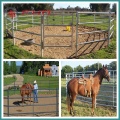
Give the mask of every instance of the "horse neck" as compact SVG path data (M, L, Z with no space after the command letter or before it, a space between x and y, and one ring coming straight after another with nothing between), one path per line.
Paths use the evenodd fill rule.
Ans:
M96 80L93 82L97 82L101 85L102 84L103 76L101 72L99 71L92 77Z

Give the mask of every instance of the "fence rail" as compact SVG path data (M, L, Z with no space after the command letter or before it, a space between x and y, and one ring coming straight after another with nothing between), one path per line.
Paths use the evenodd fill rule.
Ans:
M6 13L5 19L5 23L7 31L8 29L9 31L11 27L11 31L13 38L13 44L15 45L16 40L22 40L22 39L15 36L15 31L17 31L27 33L31 35L35 35L39 37L40 40L39 43L33 43L36 45L40 47L40 56L44 57L44 51L45 47L73 47L73 31L74 31L73 27L75 24L76 34L76 43L74 47L76 48L75 53L76 59L78 55L79 46L85 44L85 45L88 44L97 42L106 41L108 40L108 44L109 46L110 38L113 36L114 32L114 24L113 12L73 12L58 12L52 11L49 15L45 13L46 14L40 14L38 15L30 13L31 14L25 14L25 15L20 12L16 13L16 16L13 18L11 19ZM60 34L56 35L52 33L49 36L45 30L45 27L49 27L47 26L52 26L57 27L62 26L60 27L66 26L70 26L71 28L70 35ZM69 39L69 44L67 45L62 44L64 45L56 44L55 45L47 44L45 45L46 38L50 38L48 37L64 37L64 38L68 37ZM102 32L106 32L107 34L105 38L92 40L81 42L80 38L79 37L80 35L93 34L97 33L101 34ZM93 24L96 29L96 24L98 24L107 25L105 29L97 30L98 31L93 30L89 32L88 31L84 32L78 30L81 25L85 25L86 26L88 24ZM17 28L23 26L24 23L24 27L27 26L32 27L36 25L36 26L40 26L39 28L41 32L39 34L28 31L28 32ZM81 15L93 15L93 18L91 22L87 19L87 21L82 21ZM8 20L11 24L11 26L8 26ZM24 18L29 17L29 20ZM21 20L23 19L21 18L26 19L25 20ZM108 20L103 20L106 18ZM100 16L101 15L103 16ZM39 18L36 18L37 17Z
M9 90L4 90L7 92L7 96L4 97L4 116L10 116L8 117L15 116L22 116L20 115L25 116L23 115L28 116L45 116L47 115L43 115L44 112L44 114L48 114L47 116L58 116L59 114L59 93L58 89L50 89L44 90L44 93L43 90L39 89L38 90L38 101L40 102L36 103L32 102L34 101L28 102L27 100L27 104L23 104L21 100L23 99L21 97L19 92L18 95L11 96L13 95L9 94L15 90L11 90L7 89ZM27 98L25 97L24 96L25 100L25 102ZM53 91L53 93L49 92L52 91ZM35 97L31 97L32 99ZM16 92L18 92L17 90Z

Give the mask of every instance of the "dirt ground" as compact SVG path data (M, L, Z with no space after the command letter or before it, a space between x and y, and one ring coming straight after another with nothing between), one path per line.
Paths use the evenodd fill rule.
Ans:
M57 116L56 113L56 105L51 105L53 104L56 104L56 98L55 96L57 95L47 95L41 94L41 95L39 94L40 99L39 97L38 102L39 103L35 103L31 102L31 105L35 105L34 106L30 106L30 103L26 98L25 100L27 101L24 101L28 104L22 104L21 99L20 100L21 96L19 95L14 95L10 96L9 105L9 111L10 117L14 116L19 117L19 116L24 117L30 117L28 116L35 117L42 117L40 116L47 117L52 117ZM4 113L4 117L7 117L8 109L7 105L6 107L5 105L9 104L8 103L7 99L5 99L7 97L4 97ZM11 115L14 113L16 113L15 115ZM24 114L26 113L31 113L29 114ZM33 112L36 112L34 115ZM50 105L46 105L48 104L52 104Z
M67 58L75 58L76 46L76 28L74 25L73 30L73 36L72 40L71 37L51 37L46 35L71 35L72 31L67 31L65 26L45 26L44 29L44 37L45 35L44 42L44 46L51 46L49 45L56 46L71 46L69 47L44 47L43 57L48 58L66 59ZM79 45L77 51L77 56L80 56L91 53L91 52L96 51L107 46L107 41L101 41L103 42L99 42L91 43L87 44ZM78 38L78 43L86 42L90 41L99 40L105 38L107 38L107 33L94 33L96 34L91 34L79 35ZM29 45L27 44L23 41L16 39L16 40L15 44L21 48L22 48L29 52L37 55L41 55L41 46L35 45ZM30 34L18 31L16 32L15 33L15 37L28 40L29 39L35 39L32 41L38 44L41 44L41 36ZM35 26L33 27L24 29L24 31L38 33L36 34L41 34L41 27L39 26ZM81 26L78 30L78 32L87 32L94 31L99 30L93 27L89 27Z

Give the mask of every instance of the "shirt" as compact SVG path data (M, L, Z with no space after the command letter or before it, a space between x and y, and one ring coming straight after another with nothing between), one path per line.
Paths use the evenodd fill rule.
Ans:
M34 84L34 89L38 89L38 85L36 84Z

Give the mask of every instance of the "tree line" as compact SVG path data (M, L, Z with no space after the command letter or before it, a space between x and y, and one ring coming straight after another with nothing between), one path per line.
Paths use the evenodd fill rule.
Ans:
M38 4L40 3L35 4L31 3L33 4L29 3L21 4L12 4L14 3L10 4L10 3L8 4L4 4L4 10L8 8L13 8L20 12L24 10L32 10L36 11L43 10L54 10L53 5L54 7L54 3L42 3ZM99 12L103 11L104 12L110 10L110 4L108 3L90 3L90 9L86 8L81 8L81 7L76 5L76 7L72 7L68 6L67 8L62 8L56 10L68 10L83 11L94 11ZM116 12L116 4L113 4L112 7L111 11L114 12Z
M90 71L94 71L100 69L98 68L102 68L102 64L100 63L95 63L95 64L84 66L86 67L82 67L81 65L76 66L78 67L72 68L71 66L67 65L63 66L61 72L61 77L64 78L65 78L66 73L79 72ZM106 66L108 66L108 70L116 70L117 65L116 67L116 61L114 61L112 62L108 65Z
M59 62L57 61L23 61L21 66L17 66L15 61L7 62L9 61L4 61L4 75L10 74L14 74L18 73L23 74L21 73L28 74L32 74L37 75L38 71L38 69L42 69L42 68L45 64L49 64L50 66L54 65L59 66Z
M53 8L54 4L52 3L53 4L48 3L50 4L45 3L44 5L44 3L40 4L28 4L30 3L26 4L27 3L23 4L12 4L8 3L10 4L4 4L4 10L8 8L12 8L16 9L16 11L20 12L24 10L33 10L37 11L42 10L53 10Z

